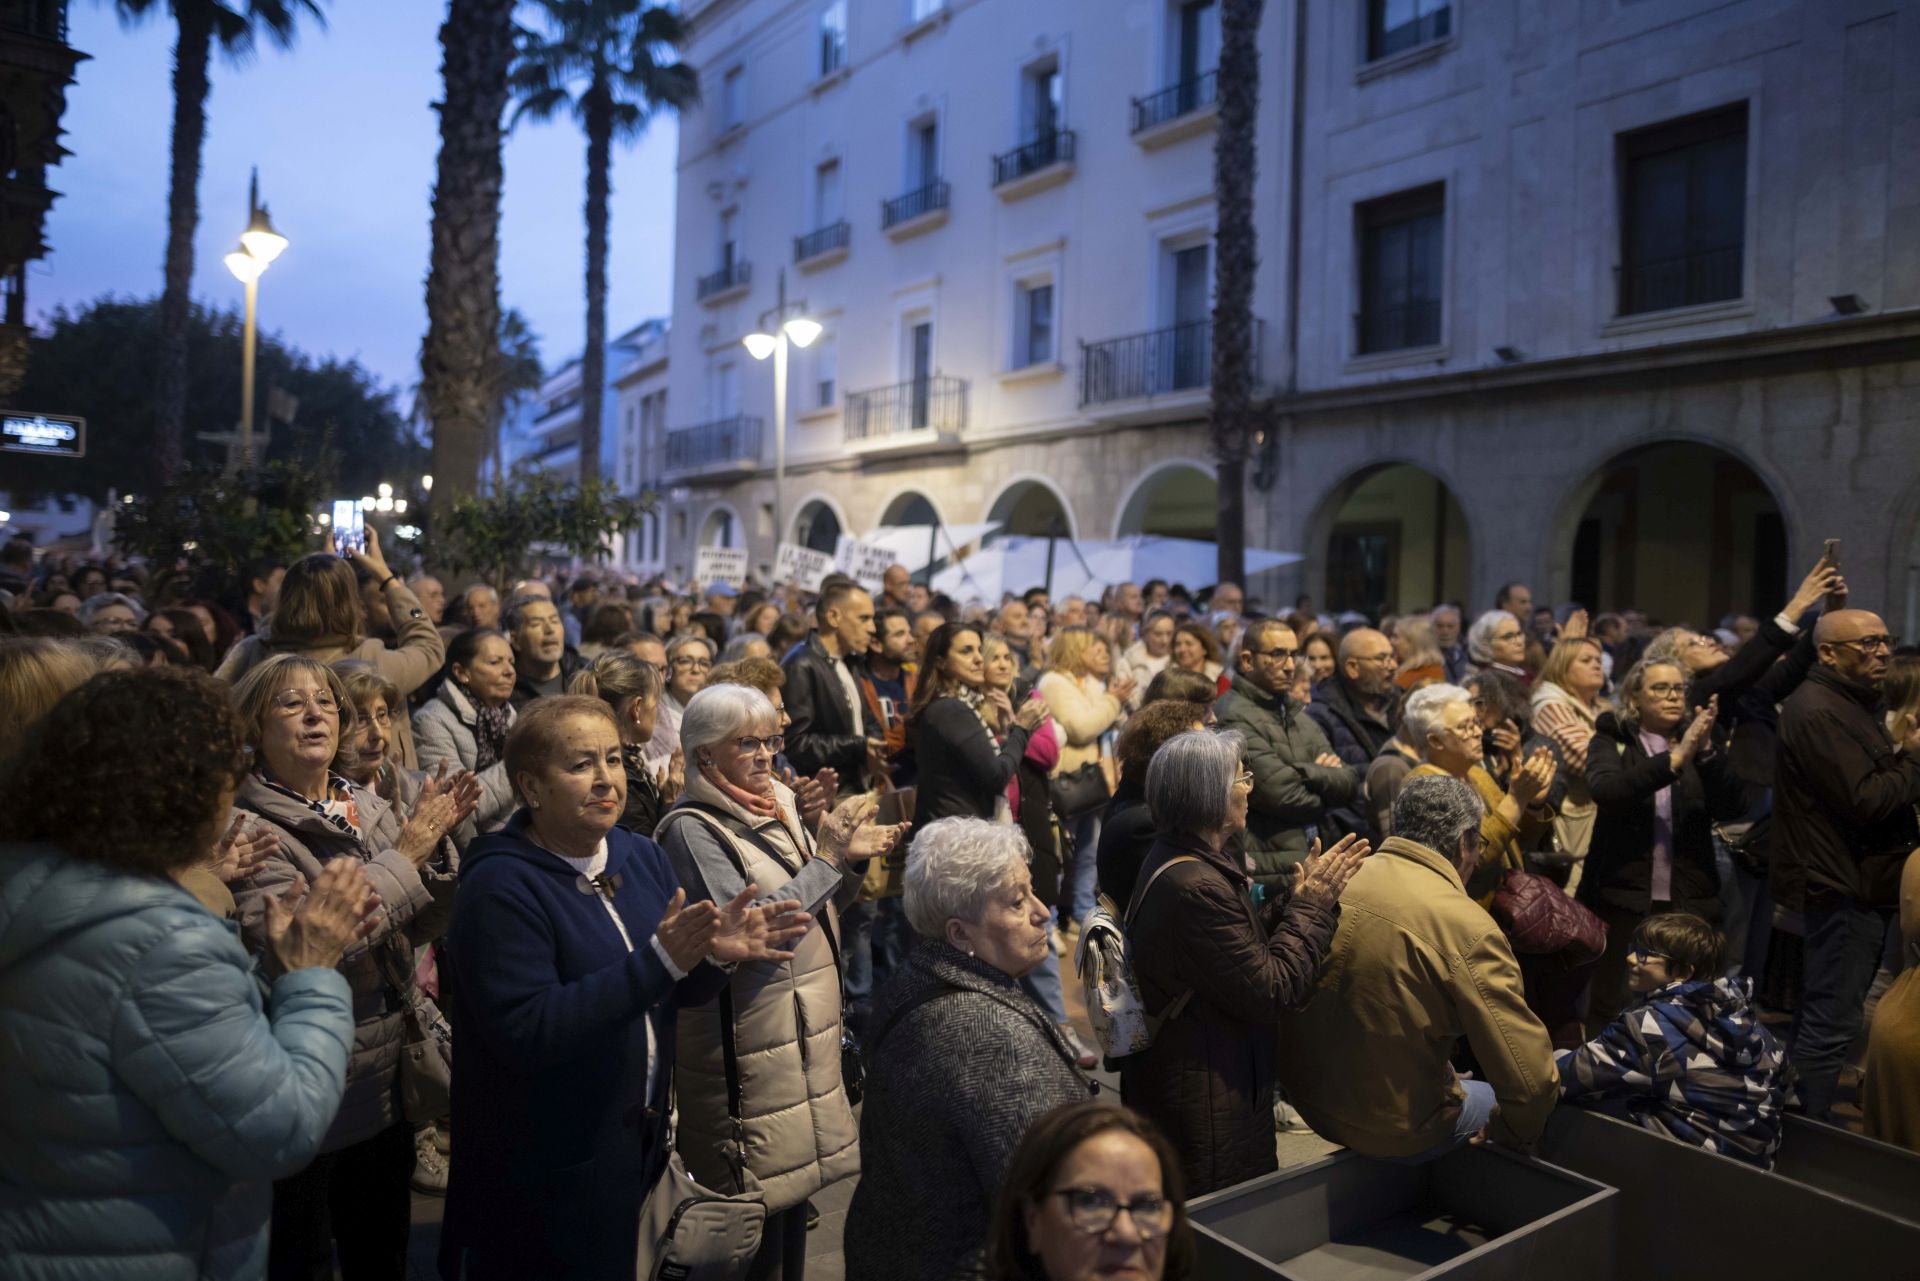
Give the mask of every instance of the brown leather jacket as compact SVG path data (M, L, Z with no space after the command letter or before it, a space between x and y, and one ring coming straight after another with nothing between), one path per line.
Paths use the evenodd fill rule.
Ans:
M1278 1066L1290 1100L1318 1134L1371 1157L1401 1157L1423 1153L1452 1137L1463 1094L1449 1060L1458 1039L1465 1036L1500 1105L1491 1125L1494 1138L1522 1148L1537 1140L1559 1095L1551 1038L1527 1006L1520 971L1507 939L1487 913L1467 896L1454 866L1430 848L1394 836L1366 859L1342 895L1340 920L1316 994L1302 1008L1283 1016Z

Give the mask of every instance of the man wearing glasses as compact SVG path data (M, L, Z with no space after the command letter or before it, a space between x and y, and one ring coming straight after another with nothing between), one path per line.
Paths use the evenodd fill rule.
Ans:
M1806 879L1806 954L1799 1027L1791 1051L1805 1114L1824 1119L1831 1109L1847 1047L1861 1028L1864 1002L1886 940L1904 858L1920 841L1914 806L1920 802L1920 729L1896 743L1888 732L1880 688L1898 640L1871 611L1847 609L1822 615L1813 633L1818 662L1804 684L1788 699L1781 714L1776 792L1777 852L1799 859Z
M1299 649L1294 631L1279 620L1263 619L1250 623L1239 647L1230 689L1214 704L1218 727L1240 731L1244 739L1246 767L1254 774L1244 841L1256 881L1270 886L1285 879L1307 853L1329 809L1351 804L1358 794L1358 773L1334 754L1324 732L1289 693Z

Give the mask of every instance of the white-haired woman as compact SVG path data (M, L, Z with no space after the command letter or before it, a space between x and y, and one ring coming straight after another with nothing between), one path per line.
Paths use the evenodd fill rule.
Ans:
M951 817L925 825L913 842L905 872L904 910L921 939L898 976L877 997L867 1047L867 1087L861 1122L864 1169L849 1210L844 1237L849 1281L907 1281L981 1275L992 1207L1012 1153L1032 1121L1057 1106L1086 1099L1095 1088L1076 1066L1076 1052L1050 1017L1018 984L1050 953L1049 911L1034 894L1024 839L1016 828L977 818Z
M1530 686L1534 676L1526 669L1527 637L1521 621L1512 613L1503 609L1494 609L1481 614L1470 628L1467 639L1468 655L1475 671L1493 670L1507 674Z
M1539 746L1516 768L1509 790L1503 791L1483 766L1484 743L1482 726L1467 689L1444 684L1427 686L1410 695L1403 711L1406 739L1422 760L1409 777L1448 775L1469 783L1487 808L1481 831L1484 842L1480 865L1465 880L1468 894L1487 906L1507 870L1524 868L1524 852L1542 837L1553 821L1553 811L1544 804L1558 767L1551 750Z
M1165 742L1146 771L1147 804L1159 836L1142 867L1131 899L1130 956L1150 1016L1162 1020L1148 1049L1121 1060L1122 1101L1154 1120L1173 1141L1193 1194L1230 1186L1276 1169L1274 1102L1277 1073L1277 1028L1282 1011L1310 999L1334 932L1336 902L1370 846L1351 834L1322 856L1316 840L1291 893L1256 908L1246 864L1227 850L1230 840L1244 828L1253 779L1243 765L1240 735L1191 730Z
M655 831L690 902L728 902L750 883L776 897L799 902L815 921L791 946L791 958L753 962L736 970L717 1004L681 1010L677 1035L678 1147L693 1176L709 1187L743 1191L749 1174L765 1195L769 1214L754 1277L798 1276L805 1262L807 1198L860 1172L858 1134L841 1075L842 997L837 910L857 893L868 859L887 852L905 828L873 825L874 800L854 797L824 819L818 842L803 822L793 793L776 776L773 762L784 746L778 712L764 693L745 685L713 684L690 696L678 732L687 761L685 792Z

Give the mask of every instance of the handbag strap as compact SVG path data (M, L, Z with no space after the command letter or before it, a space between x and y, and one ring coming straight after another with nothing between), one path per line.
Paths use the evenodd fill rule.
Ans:
M1183 862L1202 863L1201 859L1192 855L1179 855L1162 862L1143 883L1138 884L1126 910L1123 920L1123 930L1130 932L1134 918L1140 905L1155 882L1173 865ZM1149 1015L1149 1035L1157 1035L1159 1028L1182 1012L1195 994L1189 987L1172 1000L1157 1018Z

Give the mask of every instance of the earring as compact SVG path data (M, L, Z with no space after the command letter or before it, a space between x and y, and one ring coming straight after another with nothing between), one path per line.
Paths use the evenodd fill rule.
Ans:
M969 950L968 954L969 958L976 958L977 954L974 950Z

